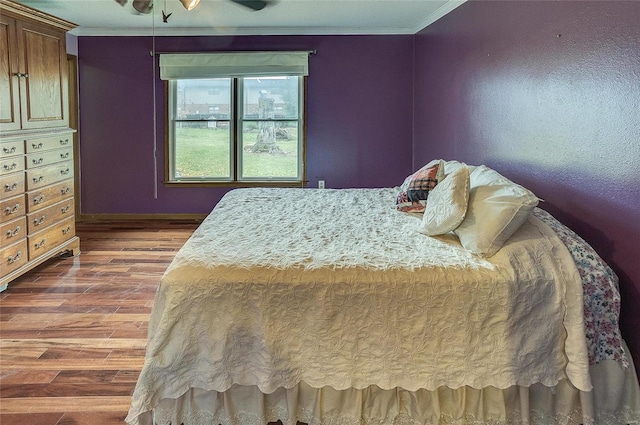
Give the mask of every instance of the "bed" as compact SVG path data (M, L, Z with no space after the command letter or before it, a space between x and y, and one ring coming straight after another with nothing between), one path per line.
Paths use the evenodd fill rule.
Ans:
M582 239L540 208L536 196L485 166L473 167L454 161L433 161L407 178L400 188L334 189L238 188L227 193L177 254L161 280L151 314L145 362L134 392L126 422L135 425L199 424L262 425L271 422L335 425L462 424L640 424L640 391L634 365L618 329L619 293L616 275Z

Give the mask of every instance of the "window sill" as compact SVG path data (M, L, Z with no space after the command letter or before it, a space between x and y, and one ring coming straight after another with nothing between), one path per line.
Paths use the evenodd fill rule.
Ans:
M308 182L306 181L164 181L164 187L212 187L235 188L260 187L280 187L284 188L297 187L306 187Z

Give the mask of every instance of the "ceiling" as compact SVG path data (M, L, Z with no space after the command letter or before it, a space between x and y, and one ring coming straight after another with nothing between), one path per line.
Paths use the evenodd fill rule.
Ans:
M202 0L196 9L188 12L178 0L154 0L153 12L149 14L138 14L131 5L133 0L122 6L114 0L18 0L22 3L80 25L70 33L80 36L148 35L290 35L361 34L414 34L454 9L467 0L272 0L262 11L254 11L227 0ZM162 11L172 14L165 24L162 19Z

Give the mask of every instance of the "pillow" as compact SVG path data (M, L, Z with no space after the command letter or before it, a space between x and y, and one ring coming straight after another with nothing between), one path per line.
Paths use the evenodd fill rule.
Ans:
M477 254L488 257L494 255L508 239L527 219L534 208L538 203L538 198L530 191L510 181L491 168L482 165L475 168L470 174L470 188L468 206L464 220L454 231L465 248Z
M415 174L426 169L431 168L437 165L440 167L445 165L445 161L439 159L435 159L423 166L417 171L410 175L406 178L401 186L400 185L401 190L406 191L407 188L411 180ZM439 169L438 176L444 177L444 171Z
M445 170L447 175L455 171L461 167L466 166L471 174L476 167L476 166L472 165L468 165L463 162L461 162L454 160L450 160L452 161L446 161L444 162Z
M470 179L469 169L465 164L446 176L429 194L429 199L424 212L423 219L418 231L427 235L439 235L447 233L458 227L463 220L466 213L469 195Z
M433 165L424 167L407 177L401 186L401 190L396 199L396 207L399 211L406 212L420 212L424 211L429 192L437 185L438 181L444 179L444 161L440 160Z

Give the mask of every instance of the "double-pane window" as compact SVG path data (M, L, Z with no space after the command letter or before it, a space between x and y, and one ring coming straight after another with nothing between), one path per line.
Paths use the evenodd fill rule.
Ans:
M301 182L303 173L303 145L304 78L297 76L254 77L172 80L169 84L169 169L170 181L179 182L210 181Z
M288 53L247 53L170 55L164 62L161 54L161 77L168 81L168 113L167 174L169 183L228 183L251 184L269 183L300 184L304 181L304 132L305 78L307 71L306 52Z

